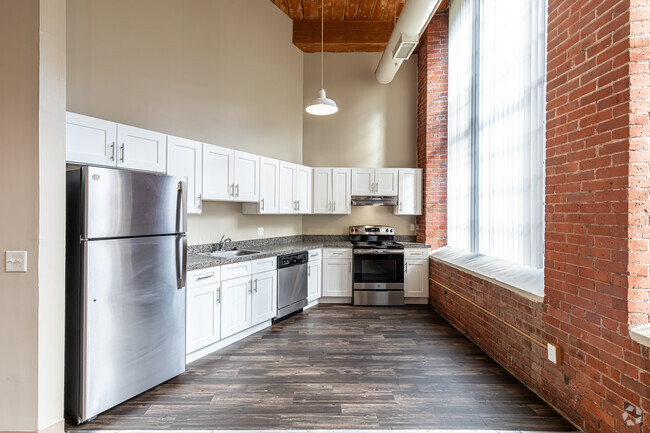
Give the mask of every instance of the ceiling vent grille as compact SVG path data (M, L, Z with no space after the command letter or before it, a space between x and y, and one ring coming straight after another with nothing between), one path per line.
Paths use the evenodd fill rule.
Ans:
M406 36L402 34L398 43L396 47L393 52L393 60L407 60L411 55L417 46L418 42L418 38Z

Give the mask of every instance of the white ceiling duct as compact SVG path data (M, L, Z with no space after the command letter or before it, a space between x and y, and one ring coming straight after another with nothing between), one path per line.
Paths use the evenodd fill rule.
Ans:
M383 84L387 84L391 82L403 61L409 57L427 26L443 0L407 0L399 17L375 73L377 80Z

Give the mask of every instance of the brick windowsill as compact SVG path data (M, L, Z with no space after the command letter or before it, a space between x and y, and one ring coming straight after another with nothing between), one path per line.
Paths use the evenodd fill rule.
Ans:
M532 301L542 303L544 299L544 270L524 266L482 255L461 250L453 247L445 246L432 252L429 259L444 263L457 269L486 280L500 286Z

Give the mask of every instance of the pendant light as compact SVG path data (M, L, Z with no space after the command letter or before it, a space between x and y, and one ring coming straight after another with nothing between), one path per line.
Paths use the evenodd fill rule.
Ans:
M324 15L323 0L320 1L321 16L321 88L318 93L318 97L310 102L306 108L306 112L313 115L324 116L333 114L337 112L338 108L336 104L333 100L326 97L326 93L324 89L323 80L324 45Z

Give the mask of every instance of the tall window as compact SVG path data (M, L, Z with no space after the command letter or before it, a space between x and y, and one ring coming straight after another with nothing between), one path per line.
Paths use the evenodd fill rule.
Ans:
M448 242L450 246L537 268L543 268L543 201L545 124L546 0L453 0L450 7L449 86L448 212Z

